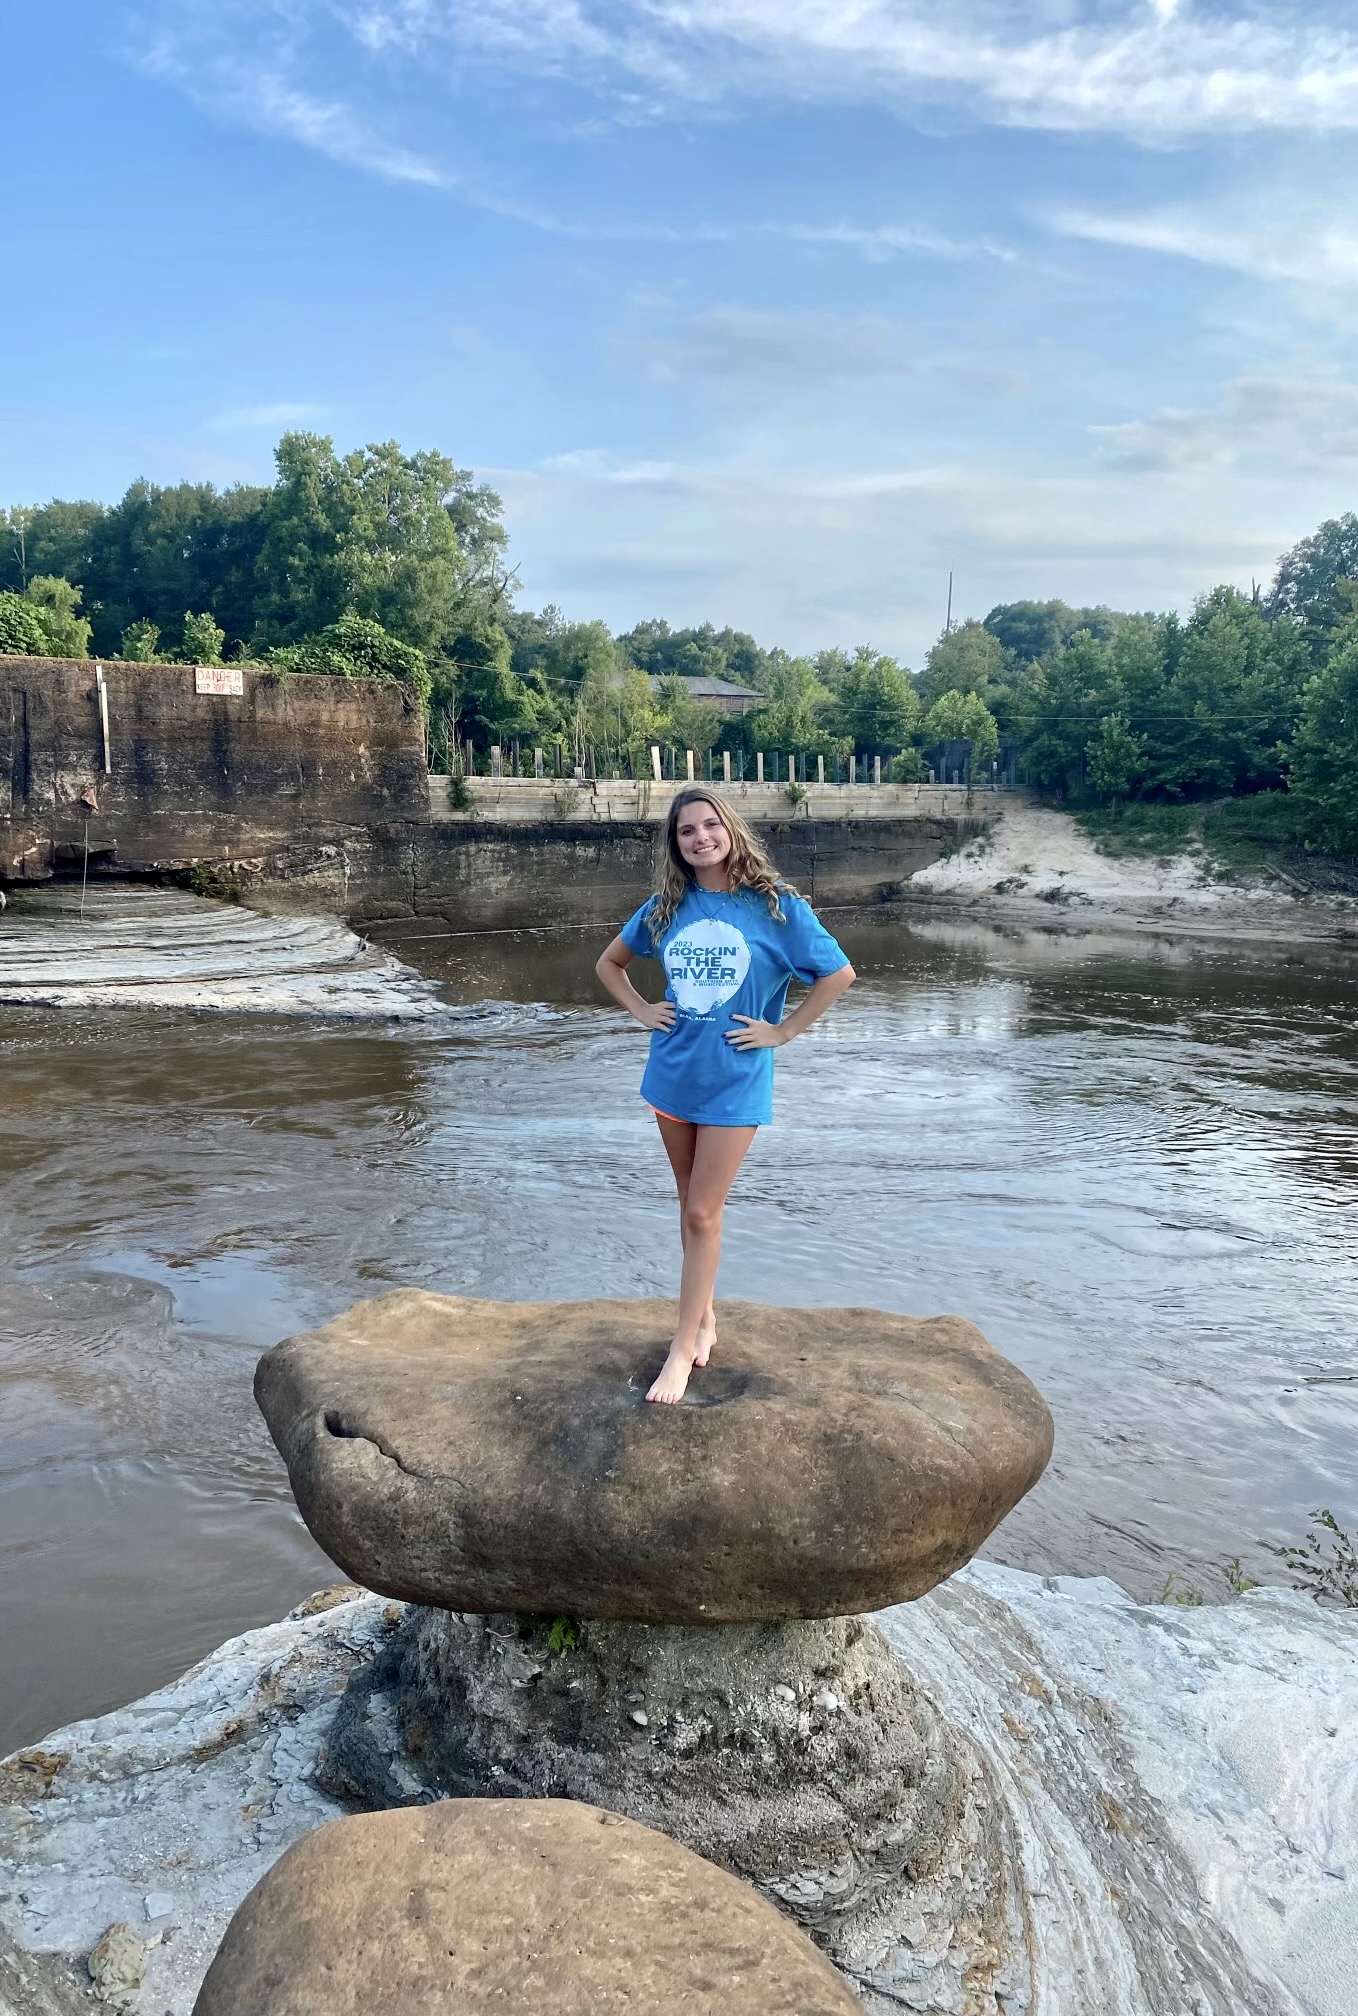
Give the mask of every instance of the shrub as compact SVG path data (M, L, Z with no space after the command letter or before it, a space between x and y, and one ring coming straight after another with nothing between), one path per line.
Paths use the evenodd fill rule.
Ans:
M47 640L44 649L47 655L66 658L83 659L88 657L91 632L91 623L78 614L82 592L63 577L52 575L37 575L29 581L24 597L34 608L40 626Z
M36 609L26 598L11 591L0 591L0 655L40 656L49 655L48 639Z
M121 635L121 656L129 662L149 663L158 662L160 632L158 626L148 619L141 619L127 626Z
M1292 1572L1295 1585L1311 1594L1319 1601L1341 1607L1358 1609L1358 1547L1352 1537L1340 1527L1332 1512L1322 1508L1312 1512L1313 1525L1300 1545L1270 1548Z
M222 651L226 634L209 612L196 613L185 611L181 655L184 661L191 664L218 665L222 662Z
M275 649L269 661L283 671L354 678L363 677L403 686L422 707L427 703L432 686L424 653L391 635L377 623L350 611L320 632L298 644Z

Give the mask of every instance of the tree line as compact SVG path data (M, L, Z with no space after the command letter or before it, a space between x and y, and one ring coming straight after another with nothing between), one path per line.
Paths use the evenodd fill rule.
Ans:
M8 510L0 550L0 652L269 664L281 671L395 679L426 712L436 768L517 740L649 774L648 746L843 757L885 755L896 779L920 778L939 743L968 742L973 777L997 765L1065 801L1187 803L1245 794L1285 794L1295 837L1330 852L1358 856L1358 515L1330 520L1283 556L1267 592L1211 588L1186 617L1034 600L1006 604L945 630L916 672L869 646L801 655L761 646L744 631L645 622L626 632L519 607L499 496L441 454L382 442L341 456L329 438L297 431L279 441L273 485L134 484L116 505L64 500ZM704 703L690 682L705 675L748 686L764 696L757 711L735 719Z

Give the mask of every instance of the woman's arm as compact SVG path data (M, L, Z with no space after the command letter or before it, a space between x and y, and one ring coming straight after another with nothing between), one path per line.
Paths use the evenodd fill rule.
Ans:
M615 1002L649 1030L669 1030L675 1019L675 1005L667 999L654 1003L649 1002L637 991L628 974L627 969L635 955L621 936L617 936L608 945L595 965L597 977Z
M779 1047L802 1033L834 1004L857 977L851 965L846 965L816 980L796 1009L777 1025L741 1015L731 1018L744 1027L727 1032L726 1041L738 1050Z

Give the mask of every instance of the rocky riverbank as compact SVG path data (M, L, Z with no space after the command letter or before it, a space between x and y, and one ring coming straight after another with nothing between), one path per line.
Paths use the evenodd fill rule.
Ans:
M1047 1579L977 1562L926 1597L875 1618L921 1691L968 1746L997 1803L998 1836L1019 1905L1009 2008L1033 2016L1143 2016L1146 2009L1211 2011L1213 2016L1348 2016L1358 1948L1358 1614L1326 1612L1295 1592L1261 1588L1218 1608L1138 1606L1107 1579ZM337 1703L354 1672L391 1641L406 1615L400 1605L344 1588L223 1646L179 1681L118 1712L67 1727L0 1766L0 1928L22 1955L64 1956L78 1967L113 1922L127 1921L147 1944L145 1982L134 2008L148 2016L186 2016L231 1912L289 1844L341 1809L316 1788L314 1770ZM947 1957L922 1946L901 1956L924 1979L948 1983ZM921 2010L967 2010L965 1982L952 1977L952 2000L922 1999Z

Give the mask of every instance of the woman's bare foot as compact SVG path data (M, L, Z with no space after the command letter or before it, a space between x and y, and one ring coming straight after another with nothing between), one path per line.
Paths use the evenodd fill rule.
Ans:
M664 1365L658 1377L646 1394L647 1401L665 1404L676 1404L683 1398L695 1360L690 1350L680 1346L676 1341L671 1347Z
M694 1370L707 1366L712 1348L716 1340L716 1323L715 1314L710 1305L708 1311L699 1327L693 1363Z

